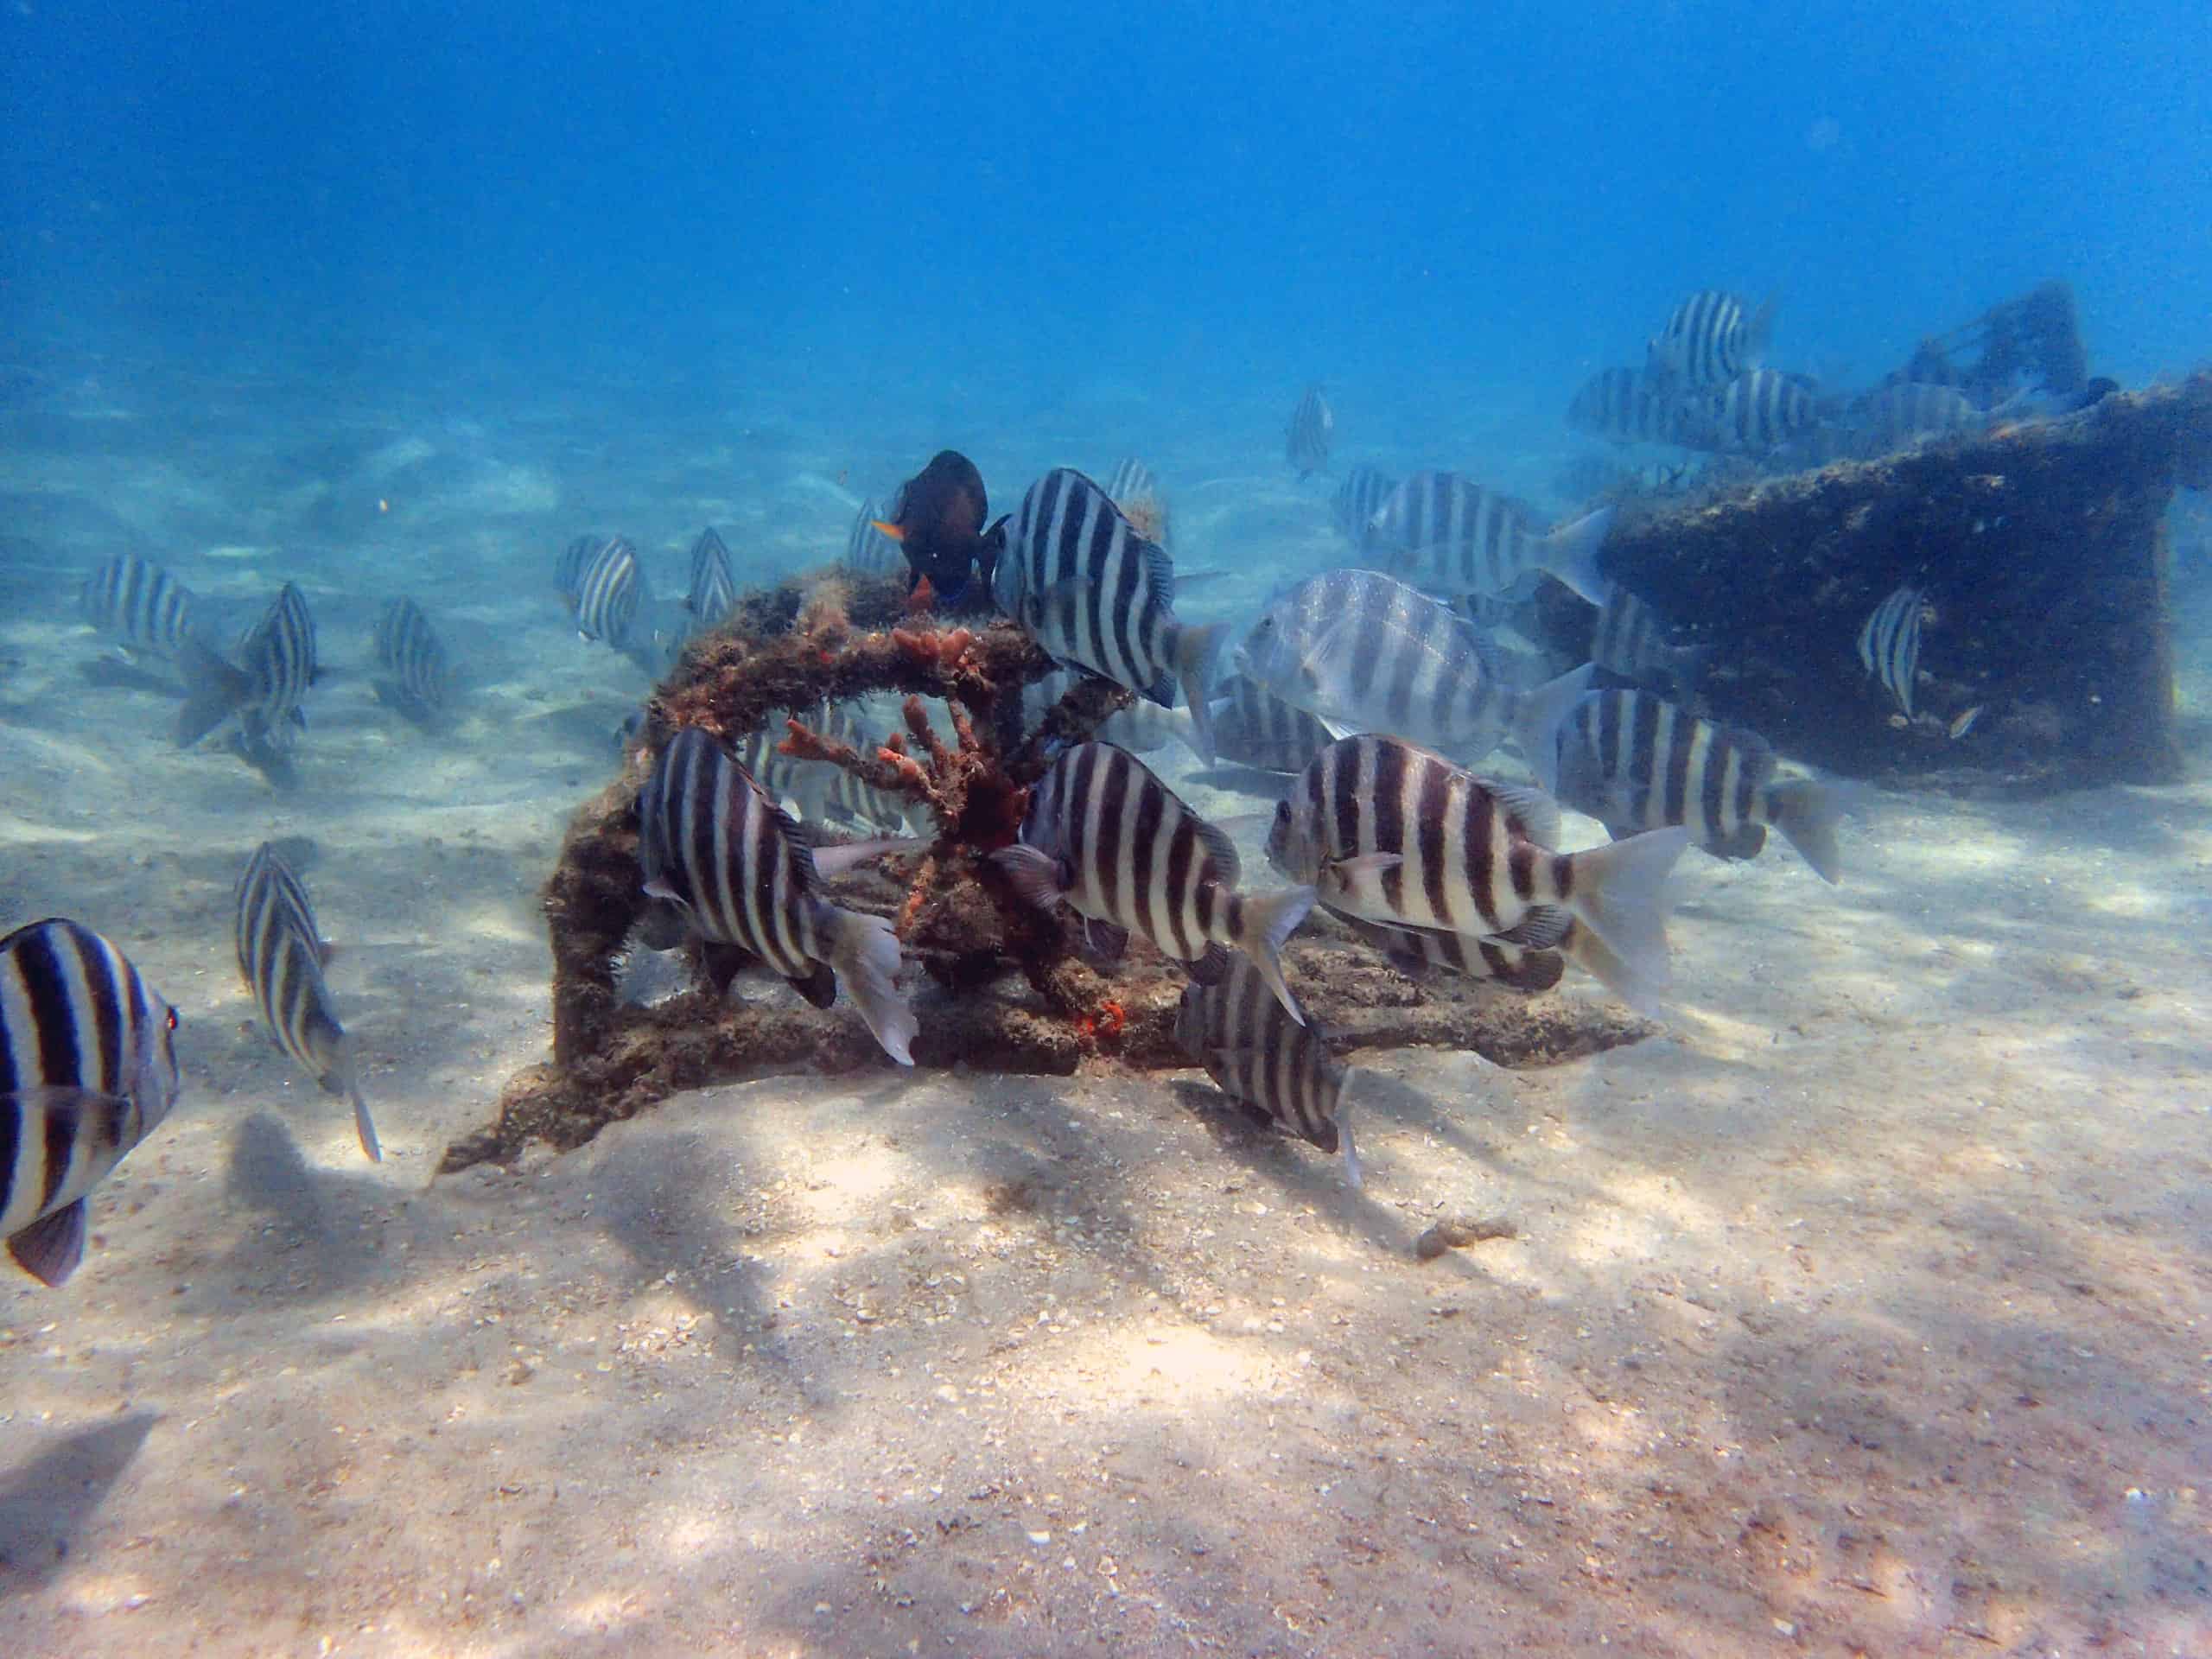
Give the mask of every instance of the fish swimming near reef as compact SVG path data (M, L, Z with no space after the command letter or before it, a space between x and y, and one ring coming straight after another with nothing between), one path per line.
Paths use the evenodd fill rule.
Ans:
M1856 401L1849 410L1849 425L1862 454L1878 456L1927 439L1987 429L1993 416L1954 387L1904 381L1879 388Z
M860 575L879 576L909 574L909 564L899 542L885 534L880 525L876 504L872 499L864 500L849 530L842 564L848 569Z
M1619 443L1680 443L1682 440L1682 399L1679 385L1669 377L1630 368L1614 367L1602 370L1577 390L1569 404L1566 421L1570 428Z
M131 652L143 652L166 658L178 654L194 637L194 596L168 570L128 551L109 558L85 579L79 592L80 609L86 621Z
M1201 983L1216 983L1226 975L1231 950L1246 954L1294 1020L1303 1018L1281 972L1277 953L1312 907L1313 889L1300 886L1259 895L1240 893L1241 861L1231 837L1196 813L1134 755L1095 741L1064 751L1032 790L1016 844L992 855L1024 899L1046 911L1065 903L1084 918L1094 937L1103 930L1104 952L1116 954L1132 931L1185 967Z
M1462 977L1487 980L1531 994L1551 988L1562 978L1567 952L1574 947L1580 925L1567 917L1558 942L1542 946L1508 943L1494 938L1390 925L1331 910L1327 912L1365 943L1380 950L1402 971L1416 977L1435 969Z
M894 497L887 518L873 520L874 530L899 544L909 564L911 590L925 581L946 605L960 602L979 568L987 584L1001 546L995 526L986 531L989 504L982 478L972 461L957 451L940 451L918 474L904 484Z
M178 715L175 734L177 747L187 747L235 719L245 745L279 752L287 747L295 731L307 727L302 702L319 675L315 626L302 591L288 581L261 619L239 640L235 664L194 637L186 638L179 661L187 685L187 701Z
M1355 553L1364 554L1369 549L1374 519L1397 486L1397 481L1371 466L1358 464L1348 469L1332 501L1332 523L1351 544Z
M1720 289L1695 292L1677 304L1659 335L1649 341L1646 372L1655 376L1673 378L1694 387L1718 386L1759 365L1771 334L1777 302L1771 297L1752 313L1739 296Z
M326 1093L351 1099L359 1145L370 1160L381 1162L380 1140L359 1087L353 1046L337 1016L322 973L332 950L320 931L304 887L271 843L263 842L251 857L235 889L235 947L240 973L276 1045L314 1078Z
M1325 1035L1318 1027L1294 1023L1255 965L1236 956L1217 982L1185 985L1179 1004L1174 1032L1179 1047L1203 1067L1219 1089L1258 1118L1332 1154L1342 1150L1346 1185L1357 1190L1362 1184L1362 1172L1344 1102L1348 1070L1330 1053Z
M1335 422L1333 412L1319 385L1308 385L1294 407L1286 432L1286 453L1287 461L1301 480L1325 467L1332 445Z
M1835 835L1840 804L1830 787L1811 778L1777 780L1777 757L1762 738L1745 728L1700 718L1649 692L1610 689L1588 694L1578 702L1560 730L1557 790L1561 802L1600 820L1616 837L1677 824L1689 830L1694 844L1719 857L1747 860L1763 850L1768 825L1779 830L1824 880L1840 882L1840 866Z
M1259 620L1235 655L1236 669L1275 696L1316 716L1338 736L1355 731L1385 732L1478 763L1510 734L1541 779L1557 722L1589 683L1589 664L1526 693L1508 685L1497 651L1469 621L1444 603L1382 572L1347 569L1312 577L1278 599Z
M737 597L727 544L712 525L704 529L691 550L689 586L684 603L696 630L705 631L720 626L736 609Z
M602 641L619 650L629 642L631 628L645 595L645 583L633 545L623 537L609 537L585 558L576 574L569 606L581 639Z
M74 921L53 917L18 928L0 940L0 1232L16 1263L50 1287L63 1284L82 1260L86 1232L86 1196L171 1111L181 1088L174 1042L178 1014L110 942Z
M1594 604L1604 603L1610 584L1597 569L1597 557L1611 526L1614 510L1605 506L1548 531L1539 529L1522 504L1452 472L1423 471L1411 475L1393 491L1370 520L1369 547L1393 573L1445 595L1501 593L1536 570L1546 571Z
M769 793L717 740L699 728L683 728L664 746L639 798L639 854L645 894L677 907L688 925L709 943L741 947L785 978L817 1008L832 1006L841 982L887 1055L901 1065L912 1065L910 1045L919 1028L912 1010L896 986L901 966L900 947L887 919L834 906L817 891L821 879L888 849L882 842L810 849Z
M1165 707L1173 707L1179 686L1192 715L1202 758L1212 756L1208 691L1212 662L1223 636L1222 626L1185 624L1174 616L1174 563L1164 548L1139 536L1103 488L1072 468L1056 468L1033 485L1007 525L992 578L993 599L1045 652L1063 664L1087 669Z
M1706 647L1680 641L1674 626L1663 614L1624 587L1617 585L1600 611L1593 632L1592 656L1599 666L1622 677L1672 690L1677 700L1686 702L1693 699L1708 652Z
M1913 715L1925 594L1918 588L1906 584L1886 596L1864 622L1857 639L1857 652L1866 671L1887 689L1908 719Z
M373 632L372 648L381 677L372 683L378 696L417 725L432 725L446 713L451 686L450 665L445 649L428 616L411 598L399 597L388 601L379 613Z
M1765 367L1745 371L1714 391L1704 409L1689 421L1682 442L1692 447L1758 455L1777 450L1812 430L1819 415L1813 385L1803 377Z
M1169 516L1166 499L1155 474L1143 461L1132 457L1117 463L1104 485L1109 496L1130 523L1146 539L1166 545L1168 540Z
M1241 672L1224 682L1211 707L1211 726L1219 759L1258 770L1295 773L1335 737L1316 716L1283 700Z
M1547 947L1564 933L1566 911L1592 935L1583 959L1617 996L1639 1009L1656 1007L1668 979L1666 879L1690 841L1686 829L1662 828L1573 855L1556 852L1558 809L1544 792L1481 779L1438 754L1395 739L1366 734L1341 740L1315 757L1278 807L1267 845L1269 858L1290 880L1313 883L1320 901L1337 912L1390 925Z

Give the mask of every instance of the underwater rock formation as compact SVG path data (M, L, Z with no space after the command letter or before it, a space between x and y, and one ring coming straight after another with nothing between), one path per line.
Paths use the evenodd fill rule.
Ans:
M1971 790L2028 791L2177 779L2163 518L2177 486L2212 482L2212 372L2176 385L2110 396L2081 413L1927 444L1880 458L1749 483L1692 503L1627 502L1599 560L1602 571L1695 632L1711 665L1701 687L1712 714L1756 730L1788 755L1849 775ZM1923 591L1928 606L1911 718L1859 661L1858 631L1883 597L1908 584ZM1546 642L1572 661L1588 656L1594 611L1548 588L1538 607Z
M724 626L693 643L655 697L615 779L575 814L543 897L553 953L553 1055L509 1080L494 1123L449 1147L442 1169L512 1155L533 1138L566 1149L677 1090L786 1070L843 1071L881 1063L881 1050L849 1007L815 1009L781 994L716 995L695 945L691 985L651 1006L625 1001L617 975L646 907L637 855L636 798L652 756L676 728L696 725L734 743L778 711L887 691L905 693L904 730L869 753L791 719L779 747L796 758L826 760L913 802L937 832L924 844L828 883L834 901L894 918L921 1028L911 1048L917 1065L1067 1075L1087 1063L1142 1069L1192 1065L1173 1039L1185 971L1140 943L1110 968L1081 956L1075 927L1022 901L987 855L1014 840L1027 793L1059 745L1082 741L1130 695L1105 681L1081 681L1026 731L1020 690L1055 666L1010 622L950 626L909 600L900 582L823 576L745 594ZM1637 1039L1651 1027L1625 1011L1575 999L1524 995L1439 974L1413 981L1335 925L1317 918L1286 951L1300 993L1338 1049L1428 1044L1468 1048L1509 1065L1551 1063Z

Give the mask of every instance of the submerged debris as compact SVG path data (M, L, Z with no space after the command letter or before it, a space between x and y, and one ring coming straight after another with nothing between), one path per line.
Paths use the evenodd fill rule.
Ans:
M1496 1239L1512 1239L1518 1236L1517 1224L1503 1217L1458 1217L1440 1222L1421 1235L1414 1243L1414 1253L1421 1261L1433 1261L1449 1250Z

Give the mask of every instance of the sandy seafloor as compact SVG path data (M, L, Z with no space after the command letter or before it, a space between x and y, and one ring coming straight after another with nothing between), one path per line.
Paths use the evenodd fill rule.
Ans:
M1219 614L1333 556L1324 486L1288 480L1274 395L1196 417L1104 386L950 430L877 423L867 448L742 398L654 418L642 394L334 404L309 385L75 370L18 389L0 462L0 918L67 913L111 934L183 1012L184 1101L94 1198L94 1250L66 1290L0 1278L0 1647L15 1655L1774 1654L2212 1655L2212 584L2200 553L2182 562L2189 783L1999 805L1872 792L1833 891L1780 847L1750 866L1692 856L1674 941L1684 1014L1662 1039L1536 1074L1426 1051L1372 1055L1357 1108L1366 1192L1308 1148L1254 1134L1192 1072L1173 1076L772 1077L678 1098L574 1154L432 1180L436 1159L549 1040L539 888L569 809L603 779L643 676L569 631L547 575L569 534L626 529L667 588L709 518L759 574L835 551L858 491L885 488L944 442L969 448L1008 505L1044 465L1146 454L1166 479L1183 564L1242 571L1185 607ZM309 593L334 677L313 696L298 791L281 797L224 753L174 752L159 696L84 676L101 649L70 610L78 574L124 545L163 558L204 594L249 607L289 575ZM369 1166L348 1120L257 1034L232 956L232 880L269 835L310 838L312 887L389 1156ZM374 703L365 670L372 600L405 590L429 607L475 681L452 734L428 740ZM1400 410L1392 462L1491 465L1497 483L1537 493L1567 444L1461 415L1423 448ZM1506 1217L1519 1235L1418 1263L1412 1239L1448 1212ZM1205 810L1249 814L1268 802L1191 785Z

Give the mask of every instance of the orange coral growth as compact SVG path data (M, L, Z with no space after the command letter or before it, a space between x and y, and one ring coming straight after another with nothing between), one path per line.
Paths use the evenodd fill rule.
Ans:
M906 599L906 608L909 613L917 615L927 613L933 609L936 597L933 587L928 576L923 574Z
M878 758L892 766L900 785L920 791L925 798L933 798L937 792L932 786L930 773L906 754L887 745L878 750Z
M950 671L964 665L963 662L975 641L975 634L964 626L945 631L893 629L893 641L918 662Z
M1119 1002L1108 999L1101 1004L1101 1010L1097 1022L1097 1028L1103 1036L1117 1037L1122 1033L1127 1020L1126 1011Z

